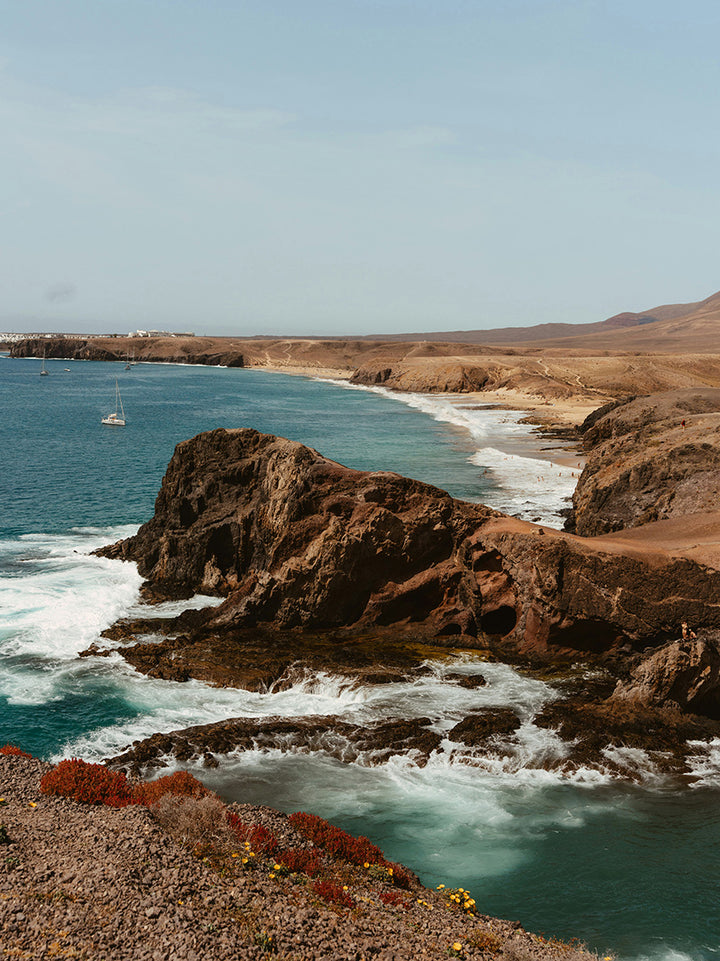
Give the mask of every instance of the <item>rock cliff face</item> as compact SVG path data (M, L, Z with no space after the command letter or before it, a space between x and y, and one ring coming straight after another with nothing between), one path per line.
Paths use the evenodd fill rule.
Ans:
M716 635L674 641L662 647L650 657L644 660L633 670L629 679L619 683L612 696L611 701L632 703L648 706L670 706L680 710L711 717L720 721L720 649Z
M405 632L434 643L456 642L508 651L603 651L628 641L655 644L677 635L678 624L687 619L695 626L720 626L720 574L687 560L656 557L651 564L578 538L509 519L481 505L456 501L443 491L393 474L350 470L299 444L246 429L209 431L177 446L157 499L154 517L133 537L103 550L104 555L135 560L152 587L177 597L208 590L226 596L224 603L209 614L204 629L209 632L260 625L291 629Z
M558 372L548 374L549 366L530 359L515 361L512 349L502 358L496 358L491 348L487 348L488 355L477 360L483 360L482 366L471 358L466 361L457 358L429 357L419 353L414 356L412 350L405 358L387 363L364 363L355 370L350 379L351 383L369 386L383 386L391 390L433 393L462 393L520 389L528 395L549 400L565 399L579 395L582 391L574 377L569 381ZM591 402L598 403L593 397Z
M203 338L154 338L128 339L124 338L84 339L58 336L54 338L28 338L11 345L10 357L42 357L75 360L111 361L124 362L131 352L137 360L148 362L177 363L232 367L244 367L244 355L236 350L222 350L208 343L206 350Z
M406 391L445 392L461 393L479 391L485 389L497 379L492 370L476 366L448 362L431 366L422 363L387 366L373 364L360 366L350 378L351 383L369 386L384 386L388 388Z
M587 461L573 497L573 512L565 527L584 536L603 534L677 516L717 510L720 491L720 389L672 391L636 398L624 403L608 405L589 417L581 428Z

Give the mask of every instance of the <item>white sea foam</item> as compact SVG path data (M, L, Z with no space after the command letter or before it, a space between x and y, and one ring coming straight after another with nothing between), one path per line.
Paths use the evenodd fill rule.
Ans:
M472 462L490 472L499 485L492 495L492 507L522 519L559 527L562 520L558 512L571 506L572 497L577 481L577 469L553 463L546 460L507 453L492 447L484 447L471 457Z
M141 579L134 564L89 556L90 551L114 538L119 532L115 530L109 532L83 531L61 536L29 535L3 545L4 561L10 563L15 575L0 581L0 604L4 614L0 653L1 658L24 656L39 659L50 658L54 660L73 658L119 617L137 597Z
M708 742L696 741L687 742L696 750L695 754L688 758L688 767L693 787L720 787L720 738L715 738Z
M660 945L650 954L644 953L631 956L623 955L621 961L700 961L705 959L708 955L694 955L671 948L664 945ZM707 946L706 949L709 954L715 955L720 954L720 943L713 947Z
M524 411L500 410L480 405L469 406L466 398L389 391L381 387L350 384L346 381L333 380L329 381L347 389L373 392L420 411L436 420L467 432L477 449L469 459L496 482L497 488L482 495L487 505L517 517L560 528L564 521L563 511L568 508L577 482L581 460L571 466L538 456L538 442L532 426L521 422L525 415Z
M64 535L28 535L0 544L4 568L12 573L0 581L0 607L4 614L0 633L0 689L9 704L41 704L59 699L74 684L81 683L88 673L88 666L76 656L99 637L100 632L113 623L137 597L141 581L134 564L93 557L88 552L136 531L135 526L102 530L94 528L77 529ZM110 666L104 665L101 672L106 674Z
M241 752L214 771L192 766L208 785L228 799L246 800L249 794L259 800L263 799L263 785L271 781L275 803L285 807L306 807L319 813L338 811L366 816L375 813L382 823L382 811L392 812L395 833L404 830L411 838L419 818L423 826L424 846L431 870L434 857L444 857L460 873L477 874L478 863L462 865L475 857L473 835L481 838L484 849L482 871L488 875L501 874L521 863L526 854L523 838L584 826L586 819L605 809L607 802L598 802L586 794L557 795L558 780L545 771L532 778L522 779L511 771L486 772L451 762L443 755L432 755L426 765L420 767L408 755L393 756L385 763L371 767L343 763L336 758L320 754L306 755L270 750Z
M125 616L129 618L170 618L175 617L187 610L198 610L219 605L226 599L222 597L198 594L187 599L178 601L168 601L154 604L141 600L127 608Z

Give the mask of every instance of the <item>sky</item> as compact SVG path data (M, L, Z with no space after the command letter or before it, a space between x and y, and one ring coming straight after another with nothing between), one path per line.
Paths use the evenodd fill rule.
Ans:
M123 332L149 328L221 335L336 335L482 329L553 322L588 323L624 311L702 299L720 288L720 55L720 4L711 0L470 0L0 0L0 331Z

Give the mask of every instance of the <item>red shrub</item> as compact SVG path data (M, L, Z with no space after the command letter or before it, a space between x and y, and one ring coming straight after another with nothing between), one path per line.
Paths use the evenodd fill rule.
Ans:
M240 840L249 842L252 850L256 853L270 857L275 855L279 848L279 844L274 834L262 825L249 825L242 821L240 817L233 812L227 812L227 818L228 822Z
M394 885L404 890L409 890L411 883L411 874L402 865L394 864L390 864L393 869L393 873L391 878Z
M406 908L408 907L408 903L403 896L396 891L390 890L388 891L384 891L379 894L379 899L385 904L389 906Z
M313 883L312 889L315 894L324 900L330 903L334 903L345 907L352 908L356 906L354 900L350 895L342 886L334 882L326 880L321 880Z
M14 745L6 744L0 748L0 755L16 756L28 758L32 758L33 756Z
M303 873L310 877L315 877L321 872L322 868L320 857L317 852L303 849L289 849L278 854L277 858L278 862L285 866L290 872L297 873Z
M155 803L162 797L166 795L181 796L199 798L207 796L211 793L200 781L187 771L180 771L161 777L154 781L141 783L133 789L133 803L149 806Z
M42 777L40 784L41 791L46 794L58 795L89 804L103 804L113 807L122 807L133 803L132 790L124 774L111 771L99 764L93 764L77 759L62 761Z
M363 836L356 838L318 816L302 812L289 815L289 820L297 831L327 852L331 856L354 864L375 863L384 863L383 852Z

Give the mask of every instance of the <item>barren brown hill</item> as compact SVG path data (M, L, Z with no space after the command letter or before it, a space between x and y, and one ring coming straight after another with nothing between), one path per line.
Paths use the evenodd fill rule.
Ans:
M683 304L663 305L639 312L621 312L603 321L583 324L549 323L529 326L486 329L412 333L393 335L378 335L368 338L392 342L405 341L419 341L482 344L486 346L538 346L581 347L619 350L640 349L655 351L679 348L685 350L714 350L720 328L720 291L701 301Z

